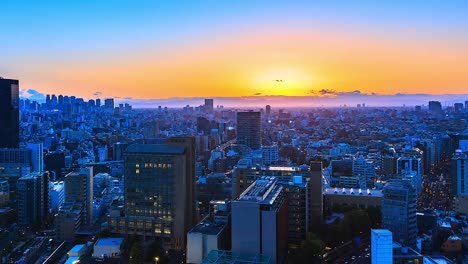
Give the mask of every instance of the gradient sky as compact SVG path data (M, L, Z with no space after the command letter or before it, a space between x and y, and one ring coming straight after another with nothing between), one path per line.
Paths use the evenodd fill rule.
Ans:
M364 93L392 94L401 93L468 94L468 1L374 1L271 1L239 0L185 1L95 0L91 1L75 0L40 1L2 0L0 4L0 76L20 79L21 89L34 89L46 94L72 94L90 99L95 92L102 92L101 97L119 96L140 99L180 97L275 95L316 96L323 89L339 92L360 91Z

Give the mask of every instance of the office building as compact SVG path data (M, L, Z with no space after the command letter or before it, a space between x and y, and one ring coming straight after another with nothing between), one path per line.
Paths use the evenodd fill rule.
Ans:
M104 106L105 108L110 110L114 110L114 99L112 98L107 98L109 99L105 99L104 102Z
M326 188L324 191L324 200L325 210L330 212L335 205L341 205L352 206L356 208L364 209L371 208L381 208L382 204L383 194L381 190L371 189L344 188L343 188Z
M269 166L274 164L278 161L279 157L278 147L275 143L275 145L267 146L262 146L262 164L266 166Z
M312 231L317 231L320 227L323 220L323 187L322 166L322 162L311 162L309 172L310 170L310 179L309 183L310 189L310 205L311 223L311 227Z
M193 137L177 137L167 139L167 144L133 144L128 147L124 155L124 161L125 189L124 193L125 201L125 217L110 217L109 222L111 232L125 234L130 234L153 237L162 238L168 248L179 250L185 249L186 243L186 233L196 224L195 201L195 146Z
M39 142L40 143L28 143L26 148L30 150L31 152L31 159L32 171L35 172L43 172L44 170L44 159L43 144Z
M272 257L272 263L281 263L284 259L287 248L287 236L288 230L283 227L288 226L288 206L286 194L282 185L278 184L276 177L263 177L251 185L236 199L232 203L232 250L241 253L266 255Z
M237 144L244 145L252 149L256 150L261 148L262 141L261 118L261 112L248 111L250 112L237 112Z
M270 105L266 105L265 109L265 113L267 117L270 117L271 113L271 106Z
M452 195L455 197L468 196L468 155L464 153L457 153L452 159Z
M383 191L384 196L382 202L382 227L389 230L393 233L393 240L407 246L412 247L416 245L416 239L418 231L417 228L416 203L416 193L412 183L406 180L395 180L389 182L384 186Z
M12 199L14 199L17 181L20 177L25 176L32 172L31 157L31 151L27 149L10 148L8 149L0 149L0 180L7 180L9 184L11 193Z
M64 182L62 181L60 182L50 182L49 185L50 208L53 212L57 212L60 207L65 201L65 189Z
M49 194L48 190L49 182L49 173L44 173L34 172L20 178L17 183L17 188L18 196L17 194L18 214L18 224L22 226L27 226L35 228L43 227L47 222L49 211Z
M423 172L422 165L422 159L417 157L409 157L405 156L397 159L396 164L396 173L399 178L409 178L413 184L416 191L417 197L421 193L422 179Z
M76 171L72 172L66 175L64 179L65 189L65 199L67 203L81 203L83 207L82 208L82 225L88 225L92 224L93 200L93 167L84 167Z
M375 169L374 165L372 161L368 160L362 156L359 157L354 159L353 160L352 165L352 169L353 177L355 177L360 180L359 181L359 187L363 189L372 186L375 178Z
M392 232L386 229L371 229L371 264L393 264L393 247Z
M429 101L428 105L430 113L431 112L438 113L438 112L442 112L442 106L440 102L438 101Z
M204 107L205 111L210 112L212 112L214 109L214 100L212 99L205 99L204 103Z
M10 79L4 79L0 77L0 128L0 148L19 148L19 81Z

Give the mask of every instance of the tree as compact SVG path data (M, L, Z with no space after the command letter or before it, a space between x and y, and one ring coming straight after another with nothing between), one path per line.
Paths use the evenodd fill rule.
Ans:
M138 240L134 242L130 250L130 264L139 264L143 263L143 256L142 243Z

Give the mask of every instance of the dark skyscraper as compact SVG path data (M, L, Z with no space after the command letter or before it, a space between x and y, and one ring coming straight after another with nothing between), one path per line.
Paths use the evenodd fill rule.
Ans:
M124 154L125 188L124 194L125 200L125 217L110 218L111 232L157 237L165 239L166 245L170 248L179 250L185 248L186 242L186 233L196 224L195 175L195 143L193 137L177 137L168 139L166 144L135 144L128 146ZM145 223L141 228L140 223Z
M212 112L214 108L214 100L212 99L205 99L205 102L204 107L205 111Z
M259 112L249 111L251 112L237 112L237 143L248 146L252 149L261 149L261 113Z
M266 105L265 113L267 117L268 116L269 117L271 113L271 106L270 105Z
M3 79L0 76L0 144L0 148L19 148L19 80Z

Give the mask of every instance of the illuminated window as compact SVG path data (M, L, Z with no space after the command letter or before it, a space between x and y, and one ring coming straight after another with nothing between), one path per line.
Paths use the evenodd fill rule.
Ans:
M138 169L136 169L135 173L138 174L140 173L140 170Z
M135 167L138 168L140 167L140 164L136 164Z

